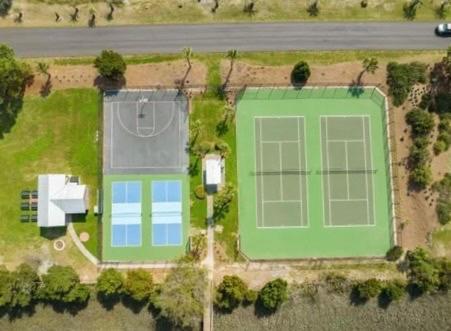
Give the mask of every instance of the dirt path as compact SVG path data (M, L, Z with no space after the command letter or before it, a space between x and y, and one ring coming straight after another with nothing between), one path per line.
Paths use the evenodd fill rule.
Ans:
M192 61L192 67L189 71L185 61L180 60L167 62L146 64L128 65L125 75L125 83L123 87L128 88L163 87L176 87L184 80L187 88L206 84L207 70L206 66L202 63L197 61ZM50 91L74 88L87 88L101 86L105 83L98 77L97 70L91 65L52 65L49 70L51 77L51 82ZM47 77L36 73L33 84L27 88L26 94L37 95L47 95L46 84Z

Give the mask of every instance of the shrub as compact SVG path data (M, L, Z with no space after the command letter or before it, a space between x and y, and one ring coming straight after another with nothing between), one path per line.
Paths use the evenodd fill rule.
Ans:
M12 5L13 0L0 0L0 16L3 16L7 15Z
M207 245L207 239L205 235L200 233L191 237L191 242L190 253L193 259L196 261L200 260L203 255L205 252Z
M75 303L79 304L84 303L89 299L89 289L80 283L79 277L73 268L69 266L60 266L54 265L48 269L48 273L42 276L42 286L38 292L40 298L44 300L68 303Z
M230 205L233 200L235 196L235 190L234 186L230 183L227 183L222 189L216 196L214 200L214 212L213 217L216 221L217 220L223 219L228 212L230 207Z
M381 282L378 280L373 278L362 282L358 282L355 286L354 288L355 292L360 300L366 301L377 296L380 293L382 286Z
M327 286L329 292L339 293L341 294L345 292L348 289L349 283L346 277L342 275L335 273L327 273L324 278L324 280Z
M405 293L405 288L406 284L403 281L399 280L394 280L390 281L385 281L382 289L381 294L384 298L390 302L393 301L397 301L403 297Z
M409 179L409 181L414 185L418 186L420 188L424 188L428 186L432 181L432 174L431 169L429 165L420 165L416 167L410 172Z
M308 63L304 61L299 61L294 67L291 73L291 80L293 84L304 84L308 79L310 77L311 73Z
M112 268L108 268L110 269L103 270L97 280L96 287L97 292L105 299L112 298L119 296L123 292L124 282L124 278L122 274L118 271Z
M360 3L361 8L367 8L368 4L368 1L366 0L362 0Z
M99 74L104 77L115 81L120 80L123 76L126 70L126 64L122 56L118 53L111 50L103 50L100 55L96 58L94 62L94 66L98 69Z
M194 191L194 195L195 195L197 199L202 200L204 200L206 198L206 194L205 190L204 185L201 184L197 186Z
M276 279L265 284L263 288L259 291L258 300L261 303L262 307L271 312L276 311L281 305L284 302L288 299L288 286L287 282L279 278Z
M446 151L447 149L447 145L445 141L441 140L438 139L434 144L433 146L434 154L437 155L438 155Z
M412 166L425 165L429 160L430 156L428 148L428 139L417 138L413 140L413 145L410 147L409 160Z
M426 111L419 109L414 109L406 114L406 122L411 126L412 130L412 134L415 136L425 136L431 133L431 132L434 127L434 120L432 115Z
M222 310L230 312L239 306L245 299L248 288L242 279L237 276L233 275L234 276L224 276L223 280L219 285L216 290L215 303L216 307Z
M243 299L243 304L247 305L252 304L256 302L258 298L258 292L254 290L250 289L248 289L245 294L244 301Z
M406 255L406 259L408 267L408 277L410 284L416 287L421 293L434 292L437 290L440 284L440 279L439 270L436 263L429 256L425 250L421 248L417 248L412 251L408 251Z
M435 111L440 114L451 113L451 93L446 93L442 92L444 93L439 93L435 98Z
M1 266L0 273L0 308L8 307L11 304L13 296L13 279L10 272L5 268Z
M149 301L154 289L152 275L148 272L142 269L137 269L128 271L124 287L125 293L135 300L141 302L145 301Z
M222 158L226 158L230 153L231 150L230 149L229 145L225 142L224 141L220 141L215 144L215 150L219 152L219 153Z
M387 251L386 255L386 259L389 261L397 261L402 256L403 252L403 251L402 247L395 245Z
M13 295L12 300L9 306L14 307L24 308L30 305L30 304L35 297L38 287L40 283L40 279L38 275L29 265L25 264L21 264L15 271L10 274L13 280Z
M170 271L166 280L161 286L160 295L155 298L155 305L161 310L160 314L175 325L181 328L198 329L202 318L205 298L205 290L207 283L205 270L197 268L192 265L181 264Z
M401 105L406 99L410 91L414 84L419 83L426 83L426 65L418 62L413 62L409 64L401 64L394 62L390 62L387 66L387 83L389 86L389 93L393 98L393 102L395 106Z
M433 188L439 195L437 201L436 210L439 222L444 225L451 221L451 174L447 173L441 181L434 184Z
M313 0L315 1L311 2L307 8L307 11L310 16L315 17L319 15L320 9L319 5L318 0Z
M451 261L450 261L446 259L441 259L438 263L440 271L439 272L439 286L440 290L444 291L448 291L451 287Z

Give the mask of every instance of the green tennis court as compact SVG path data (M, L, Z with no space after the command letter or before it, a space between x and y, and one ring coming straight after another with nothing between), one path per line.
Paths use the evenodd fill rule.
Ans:
M263 89L245 89L238 99L237 108L237 142L239 197L239 242L241 251L251 259L277 259L334 257L383 256L393 243L392 212L389 160L384 97L375 89L362 89L358 92L344 88Z
M257 227L292 227L305 226L307 222L306 179L304 172L306 171L304 137L304 122L302 117L255 117L256 164L257 206Z

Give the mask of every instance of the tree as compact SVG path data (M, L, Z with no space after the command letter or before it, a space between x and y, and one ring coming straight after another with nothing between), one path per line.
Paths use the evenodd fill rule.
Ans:
M0 44L0 106L6 104L14 99L20 98L22 95L26 84L32 76L31 69L27 64L17 61L13 50L7 46Z
M207 285L206 273L204 269L200 269L192 264L184 264L180 263L177 267L172 269L164 283L161 286L160 294L156 299L155 305L161 310L161 315L169 320L177 326L184 328L198 329L202 319L205 299L205 289Z
M188 47L184 47L182 51L184 57L187 62L189 70L192 66L191 62L191 59L193 55L193 53L192 48Z
M154 287L152 275L148 272L142 269L137 269L135 270L131 270L127 272L127 275L124 288L126 293L133 299L141 302L145 301L149 301L153 293Z
M436 12L438 18L442 19L446 18L448 12L448 8L450 4L450 1L448 0L443 0L445 1L441 1L440 5L437 7Z
M396 106L400 106L406 99L410 91L414 84L419 83L426 83L426 65L422 63L416 62L401 64L394 62L390 62L387 66L387 83L389 86L389 93L393 98L393 104Z
M315 1L311 2L307 8L307 11L310 16L315 17L319 15L320 9L319 4L319 0L313 0Z
M376 279L372 278L362 282L358 282L354 287L355 292L360 300L366 301L377 296L380 292L382 288L382 285L380 281Z
M88 26L92 28L96 26L96 11L95 7L91 6L89 9L90 18L88 22Z
M10 274L13 280L13 285L12 289L13 293L12 300L10 304L11 307L25 308L25 307L29 306L32 301L35 297L40 281L38 274L27 264L21 264L15 271Z
M434 292L439 288L440 282L440 278L439 269L434 261L430 258L428 253L424 249L420 248L416 248L416 249L412 251L408 251L406 255L406 260L408 267L408 273L407 273L410 284L416 287L419 291L423 293Z
M230 147L229 146L226 142L222 141L215 143L215 150L219 152L220 156L223 158L227 158L231 151Z
M214 202L214 210L213 219L217 221L225 217L226 214L228 213L230 204L233 200L235 196L235 190L234 186L230 183L227 183L222 189L215 197Z
M14 284L13 279L10 272L5 268L1 266L0 271L0 308L10 307L9 306L13 299L13 288Z
M434 120L432 114L426 111L417 108L411 111L406 114L406 122L411 126L412 130L412 134L415 136L426 136L430 134L435 125Z
M242 279L237 276L233 275L231 276L224 276L223 280L219 285L216 290L215 303L216 307L224 311L231 312L236 308L245 300L248 290L247 286Z
M72 267L68 266L62 266L54 265L48 269L48 273L42 276L42 286L38 292L41 299L49 301L81 304L86 302L89 298L89 290L85 285L81 284L79 277Z
M120 80L123 76L126 70L126 64L123 58L120 54L115 52L112 50L103 50L100 55L96 58L93 65L97 68L100 75L108 79L116 81Z
M291 73L291 80L293 84L303 84L307 81L311 74L311 72L308 63L304 61L301 61L296 64L295 65Z
M404 4L403 9L405 18L411 20L412 20L416 17L416 13L419 6L422 5L422 1L420 0L412 0L409 2Z
M404 281L395 279L395 280L383 282L383 286L381 291L381 295L389 302L393 301L397 301L403 297L405 293L405 289L406 285Z
M12 6L12 0L0 0L0 16L6 16L11 8Z
M49 64L45 62L38 62L37 67L36 66L37 71L43 75L47 76L48 80L50 77L49 68L50 68Z
M421 189L423 189L429 185L432 181L432 173L430 165L425 164L423 165L419 165L412 169L409 176L409 181L416 186Z
M96 289L100 296L105 299L115 298L122 294L124 290L124 278L122 274L118 271L112 268L108 268L110 269L103 270L97 280Z
M388 250L386 254L386 259L389 261L395 261L399 260L403 253L403 250L401 246L399 246L395 245Z
M203 141L198 144L195 145L192 149L192 153L199 159L201 159L212 150L213 146L212 145L209 141Z
M191 237L191 242L190 253L194 260L195 261L199 261L204 253L207 247L207 240L206 236L200 233Z
M363 69L364 72L368 72L369 73L374 74L379 67L378 66L378 60L375 58L371 57L369 58L365 58L362 63Z
M196 119L196 120L190 122L190 126L189 131L190 138L189 143L191 149L193 146L196 142L201 130L202 126L202 122L200 119Z
M263 288L259 291L258 300L261 303L262 307L271 312L276 311L281 305L284 302L288 299L288 285L286 281L278 278L265 284Z

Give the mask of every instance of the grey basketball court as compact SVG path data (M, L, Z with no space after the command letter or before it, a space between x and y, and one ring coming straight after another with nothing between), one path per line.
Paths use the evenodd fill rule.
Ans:
M103 166L104 174L138 174L186 173L188 164L188 156L186 148L188 140L188 103L186 97L176 90L121 90L119 91L109 91L104 94L103 107L104 111L103 146Z

